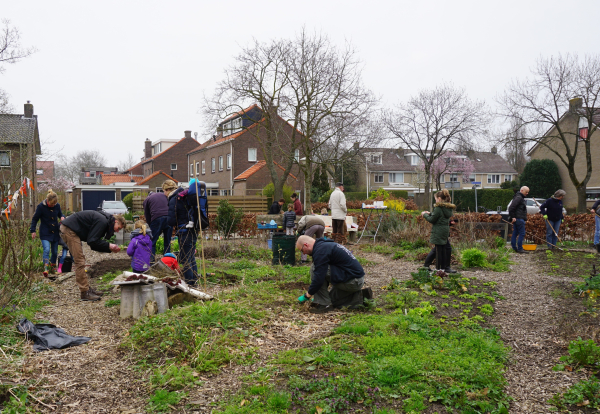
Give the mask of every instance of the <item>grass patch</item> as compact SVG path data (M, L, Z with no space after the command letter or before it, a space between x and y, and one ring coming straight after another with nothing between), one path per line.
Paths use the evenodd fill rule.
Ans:
M242 328L247 328L256 322L261 315L257 312L231 303L214 302L196 303L190 306L175 308L169 312L141 319L130 329L130 334L127 340L122 346L135 348L140 358L150 362L162 358L173 358L175 362L185 362L198 371L217 371L223 365L231 362L249 363L254 354L254 348L246 345L245 338L249 335Z
M105 301L105 307L111 307L120 306L120 299L109 299Z

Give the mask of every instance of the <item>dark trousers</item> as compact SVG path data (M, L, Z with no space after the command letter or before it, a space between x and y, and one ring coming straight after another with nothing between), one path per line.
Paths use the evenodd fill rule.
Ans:
M445 269L450 268L451 255L452 249L451 245L448 238L448 242L444 246L445 254L442 262L441 260L437 260L437 253L436 255L437 246L433 247L427 256L425 260L424 267L428 267L432 264L434 259L436 259L436 268L440 268L437 265L438 262L444 265L440 269Z
M513 230L511 238L511 245L514 251L519 251L523 250L522 246L525 234L525 220L521 219L517 219L513 224Z
M194 230L192 229L185 231L178 231L177 233L179 244L179 249L178 262L185 280L190 285L195 285L198 277L197 263L195 257L196 244L197 240L197 236Z
M172 227L168 226L167 221L169 216L165 216L154 219L150 224L150 228L152 232L152 259L154 262L154 256L156 252L156 244L161 234L163 235L164 243L163 255L170 252L170 243L172 236Z
M341 235L345 233L346 227L345 220L332 219L332 233L335 234L339 234Z

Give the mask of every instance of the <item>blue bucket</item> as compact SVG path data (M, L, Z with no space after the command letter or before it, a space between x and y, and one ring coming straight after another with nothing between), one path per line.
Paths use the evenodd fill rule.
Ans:
M272 239L269 239L267 240L268 244L268 249L272 249Z

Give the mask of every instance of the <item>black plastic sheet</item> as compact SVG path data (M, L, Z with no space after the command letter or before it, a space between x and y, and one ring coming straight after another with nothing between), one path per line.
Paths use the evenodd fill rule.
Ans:
M27 339L32 340L34 343L33 349L38 352L53 349L61 349L84 344L91 340L91 338L81 336L77 337L68 335L65 331L51 324L34 324L24 317L17 325L17 329L22 333L25 334Z

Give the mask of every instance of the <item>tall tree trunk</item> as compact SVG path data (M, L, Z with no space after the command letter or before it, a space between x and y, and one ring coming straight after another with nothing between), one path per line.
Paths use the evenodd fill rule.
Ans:
M577 208L577 213L585 213L586 211L587 206L586 199L586 186L582 184L581 186L577 187L577 197L578 201Z

